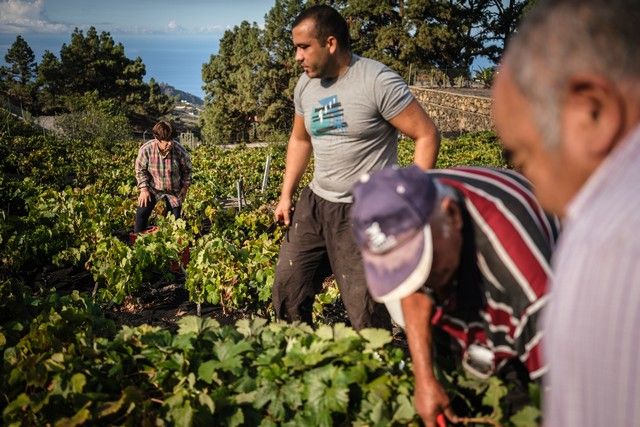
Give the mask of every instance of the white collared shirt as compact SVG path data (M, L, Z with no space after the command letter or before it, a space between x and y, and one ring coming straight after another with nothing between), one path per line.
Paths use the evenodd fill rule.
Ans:
M544 422L546 427L640 426L640 125L616 148L590 178L569 205L557 251L554 255L550 302L545 317L545 337L542 347L550 370L546 379L544 406Z

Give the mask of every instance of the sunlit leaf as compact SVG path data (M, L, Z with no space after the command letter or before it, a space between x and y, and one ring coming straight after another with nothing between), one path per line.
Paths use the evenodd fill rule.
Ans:
M80 373L76 373L71 377L71 381L72 391L75 393L82 393L83 389L86 384L86 378L84 374Z
M390 332L386 330L382 329L365 328L359 331L360 335L367 341L366 349L370 351L378 349L391 342L393 339Z

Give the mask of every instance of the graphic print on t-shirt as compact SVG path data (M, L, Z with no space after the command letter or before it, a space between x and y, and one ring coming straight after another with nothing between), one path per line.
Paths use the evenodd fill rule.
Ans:
M319 136L327 133L331 131L347 127L347 124L344 120L344 110L338 99L337 94L320 100L320 106L313 109L311 120L311 131L314 136Z

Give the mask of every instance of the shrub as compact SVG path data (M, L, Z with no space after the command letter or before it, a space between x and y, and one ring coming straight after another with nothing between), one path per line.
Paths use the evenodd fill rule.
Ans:
M64 134L66 138L81 141L93 141L106 148L113 143L130 139L132 135L132 130L127 118L117 105L114 100L108 100L100 99L96 92L88 92L81 97L68 97L67 102L70 112L59 117L57 124Z

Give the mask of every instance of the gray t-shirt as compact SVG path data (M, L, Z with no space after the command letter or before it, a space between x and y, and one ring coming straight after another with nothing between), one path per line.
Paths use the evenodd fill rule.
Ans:
M401 112L413 99L411 92L401 77L383 64L373 60L352 55L351 64L346 73L335 79L329 80L310 78L305 74L301 76L295 88L294 99L296 114L304 117L306 129L311 137L314 156L314 176L309 188L317 195L332 202L352 202L351 188L361 175L397 163L397 130L387 122Z

